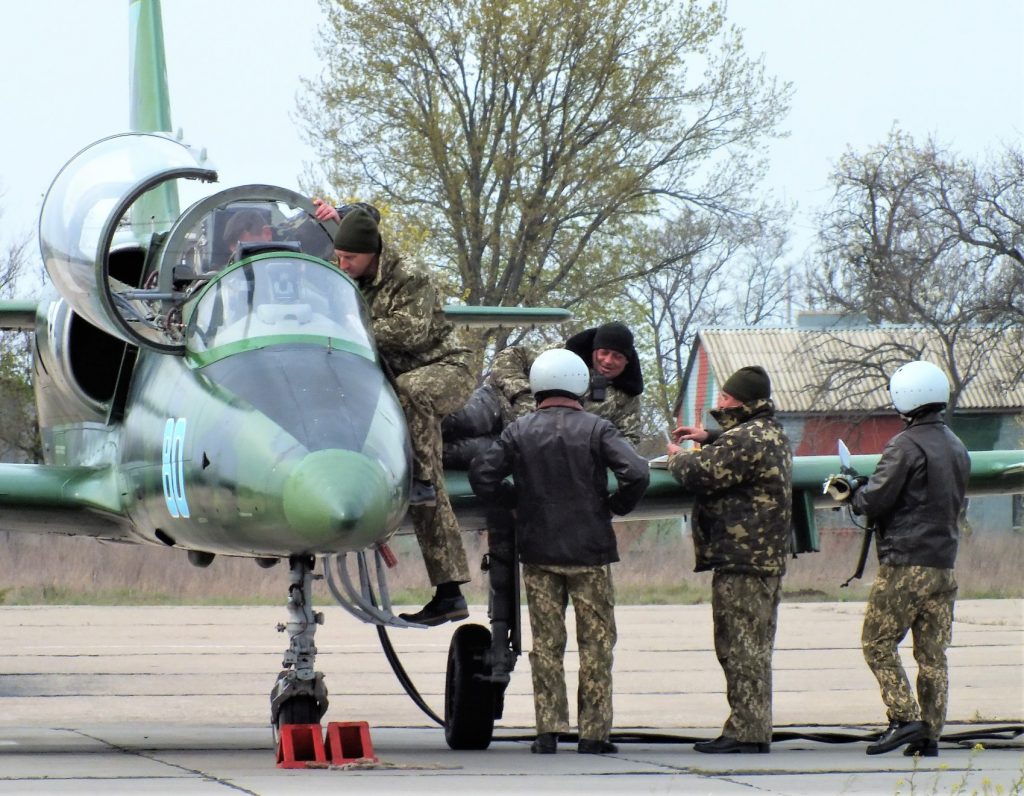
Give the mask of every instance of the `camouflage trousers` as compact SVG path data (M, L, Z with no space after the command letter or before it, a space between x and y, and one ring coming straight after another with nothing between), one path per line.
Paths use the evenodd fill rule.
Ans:
M443 479L441 422L443 417L462 408L473 391L475 380L466 364L458 360L452 363L438 362L402 373L395 380L396 393L406 416L413 453L413 473L415 478L436 483Z
M612 724L612 674L613 650L617 637L614 613L614 593L609 566L560 566L523 564L522 575L527 597L533 643L530 653L537 733L561 733L570 731L564 668L564 656L567 642L565 618L568 601L572 600L576 621L576 633L580 659L577 698L579 737L594 740L608 740Z
M415 478L432 482L437 490L436 506L410 506L410 514L431 584L451 582L465 583L470 580L468 565L459 526L444 486L442 459L441 421L444 416L462 407L472 391L475 381L464 362L450 363L439 362L409 371L396 378L396 392L406 416L413 453L413 472Z
M437 492L436 506L409 506L409 513L431 585L436 586L441 583L465 583L471 581L466 552L462 541L460 526L452 508L442 478L434 482Z
M782 577L720 572L715 571L712 583L712 608L715 651L725 677L730 714L723 726L722 735L744 742L768 743L772 736L772 658Z
M908 721L922 720L928 724L930 736L938 740L945 721L948 693L948 677L946 650L951 642L954 603L958 591L953 570L919 566L894 566L881 564L877 573L868 600L862 632L862 647L865 659L879 684L889 720ZM898 652L898 646L909 630L912 634L914 657L918 665L916 702Z

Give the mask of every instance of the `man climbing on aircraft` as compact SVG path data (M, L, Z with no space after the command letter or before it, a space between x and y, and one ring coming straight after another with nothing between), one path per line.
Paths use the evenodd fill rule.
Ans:
M762 366L746 366L733 373L721 387L716 408L711 414L721 427L720 432L682 425L673 431L674 441L692 440L701 444L700 450L684 450L676 444L668 445L668 470L695 498L691 519L697 572L712 570L712 612L715 652L725 675L730 713L718 738L695 743L694 750L704 753L769 753L772 734L772 658L782 580L790 545L792 493L792 455L787 437L775 416L770 379Z
M445 467L467 469L474 456L488 447L505 425L534 410L535 406L529 383L530 368L541 351L524 345L509 347L497 353L485 383L474 391L466 406L443 420ZM584 409L609 420L636 446L642 438L641 397L643 390L643 377L631 330L620 322L610 322L594 328L589 328L569 338L563 345L589 364L591 386L584 400Z
M957 585L953 569L958 549L959 523L970 470L970 457L962 441L944 424L941 414L949 400L949 382L941 369L929 362L915 360L895 370L888 386L894 407L907 421L907 428L889 441L872 476L865 482L850 480L850 491L839 498L849 501L854 513L868 517L875 525L879 566L868 600L862 631L863 655L879 684L889 720L888 729L866 750L869 755L881 754L906 745L904 755L938 756L938 741L945 721L948 689L946 650L950 643ZM916 701L897 649L909 630L913 635L913 655L918 664Z
M564 347L576 354L588 364L591 377L591 386L584 400L584 409L609 420L636 446L641 440L641 395L644 389L642 372L631 329L619 322L609 322L598 327L586 329L565 341ZM518 418L533 410L535 404L530 391L528 374L539 353L524 346L514 346L501 351L495 358L487 382L497 389L511 417Z
M382 241L376 217L364 206L355 206L342 217L334 241L334 259L339 268L356 281L370 309L372 330L381 356L391 376L407 419L414 455L410 511L430 580L437 590L425 607L416 613L399 615L405 620L431 626L467 618L468 608L459 586L470 580L467 560L458 524L445 491L441 458L441 418L464 404L475 380L470 369L471 351L457 342L451 324L444 316L440 295L427 269L406 259Z
M576 618L580 663L578 700L579 754L607 754L619 751L609 740L612 723L612 653L616 637L610 564L619 560L611 516L629 513L644 494L650 477L648 464L609 421L583 410L581 399L591 383L586 362L569 350L557 349L543 352L530 367L530 383L537 410L510 424L495 443L475 459L468 478L478 496L516 510L515 529L533 636L531 661L537 732L530 751L540 754L556 753L558 735L569 731L564 665L566 639L565 612L571 598ZM607 470L612 469L619 484L616 493L608 495ZM504 481L511 474L515 486Z

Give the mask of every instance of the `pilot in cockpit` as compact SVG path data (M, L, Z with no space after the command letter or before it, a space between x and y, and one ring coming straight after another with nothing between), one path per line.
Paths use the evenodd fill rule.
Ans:
M243 209L235 212L227 223L223 236L226 251L231 252L227 262L232 261L240 243L251 242L268 242L273 240L273 230L264 214L254 209Z

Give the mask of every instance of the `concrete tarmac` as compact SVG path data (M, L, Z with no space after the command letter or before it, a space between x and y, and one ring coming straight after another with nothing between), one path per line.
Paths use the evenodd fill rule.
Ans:
M520 657L490 749L482 752L449 751L441 731L403 692L381 651L376 631L333 606L322 606L328 621L317 632L318 668L325 673L331 702L325 721L368 721L378 765L291 770L277 768L269 722L269 695L287 638L273 631L286 612L274 607L0 607L0 793L185 793L318 794L348 788L367 793L457 792L867 794L1024 793L1024 736L1007 729L1024 724L1024 600L959 601L950 661L950 705L945 736L1002 729L981 748L951 740L942 742L939 758L906 758L898 752L868 757L863 739L887 723L876 683L862 660L859 642L864 603L786 603L781 607L774 665L774 721L777 739L768 755L718 756L695 753L689 741L717 736L727 711L722 674L712 650L710 606L618 606L619 637L615 665L615 733L623 737L618 755L577 755L574 742L563 742L556 756L530 755L533 715L528 654ZM432 629L390 631L390 637L407 672L433 711L443 715L444 672L452 624ZM576 686L577 660L572 626L566 669L571 703ZM917 672L907 642L903 658L912 680ZM469 621L487 625L485 609L475 608ZM524 618L523 648L530 648L528 621Z

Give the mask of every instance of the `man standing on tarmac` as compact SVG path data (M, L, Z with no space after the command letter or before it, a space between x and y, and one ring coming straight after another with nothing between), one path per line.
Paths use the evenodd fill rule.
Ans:
M559 348L539 354L530 370L530 384L537 403L536 410L506 427L497 441L473 460L469 476L472 489L483 499L516 508L516 532L533 637L531 657L537 734L530 751L540 754L556 753L558 735L569 731L564 665L566 640L565 613L570 598L575 611L580 662L578 700L579 754L605 754L619 751L609 738L612 722L612 655L616 633L610 564L619 559L611 518L631 511L643 495L649 480L649 466L610 421L583 410L581 401L591 379L585 362L573 352ZM611 468L618 482L617 492L608 495L607 470ZM514 486L504 480L512 474Z
M792 490L792 455L787 437L775 416L769 376L761 366L746 366L733 373L722 386L716 408L711 413L723 430L713 431L681 425L672 432L674 441L693 440L703 446L693 452L669 443L668 471L696 496L691 521L697 571L713 570L712 605L715 650L726 680L730 713L718 738L694 744L695 751L706 753L769 753L772 734L772 658L782 578L790 545Z
M913 361L895 370L888 385L895 409L908 420L907 428L889 441L871 478L850 480L845 496L855 513L866 516L875 526L879 567L868 600L862 632L862 646L865 659L879 683L889 722L887 730L866 750L869 755L885 753L907 744L904 755L938 756L938 742L945 720L948 690L946 650L951 641L954 602L958 590L953 570L958 548L958 526L970 471L970 457L964 445L943 422L941 415L949 400L949 383L943 371L930 362ZM913 634L913 654L918 666L916 701L897 649L909 630Z

